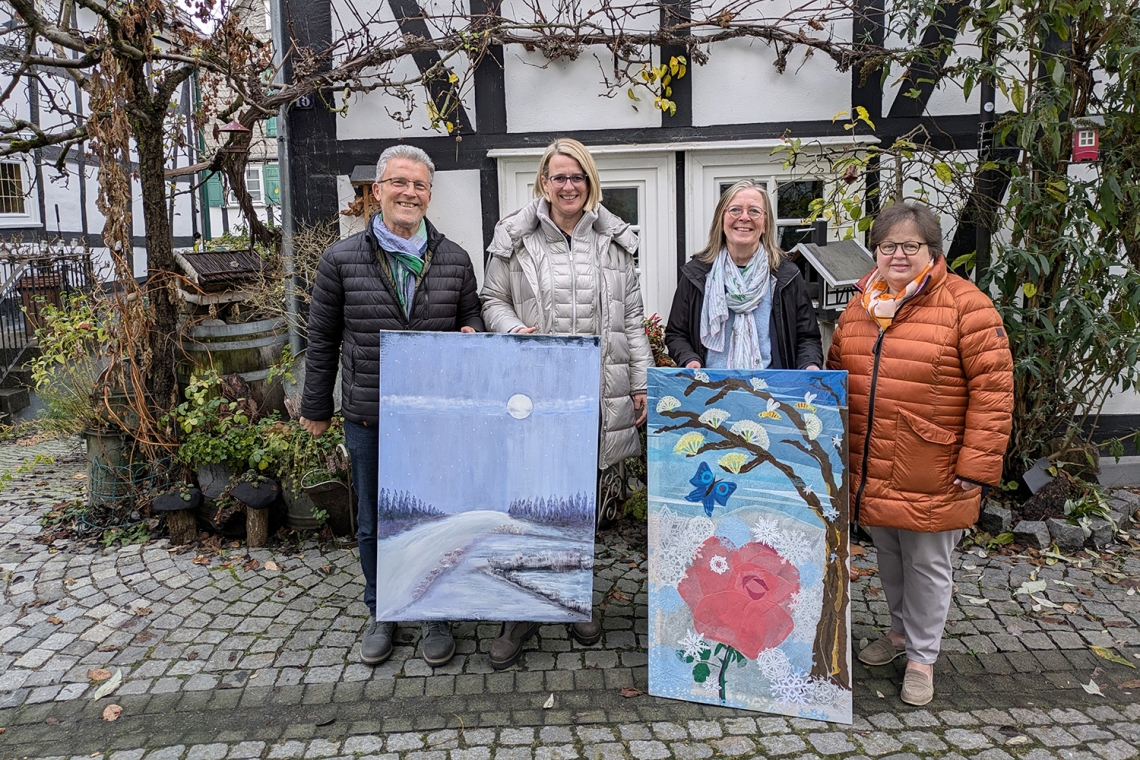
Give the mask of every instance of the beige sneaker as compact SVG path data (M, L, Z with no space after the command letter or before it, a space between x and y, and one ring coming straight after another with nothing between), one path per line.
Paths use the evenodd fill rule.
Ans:
M886 665L905 653L905 647L895 647L888 636L884 635L876 641L870 644L858 653L858 659L865 664L872 666Z
M901 700L905 703L916 706L922 706L928 704L934 696L933 677L915 668L908 668L905 673L900 695Z

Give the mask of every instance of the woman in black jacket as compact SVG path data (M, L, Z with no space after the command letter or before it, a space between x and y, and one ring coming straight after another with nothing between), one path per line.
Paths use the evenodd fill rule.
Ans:
M771 203L765 187L752 180L741 180L725 191L717 205L707 245L679 270L681 274L664 336L670 355L678 366L744 369L818 369L823 365L822 344L815 312L800 272L777 245Z

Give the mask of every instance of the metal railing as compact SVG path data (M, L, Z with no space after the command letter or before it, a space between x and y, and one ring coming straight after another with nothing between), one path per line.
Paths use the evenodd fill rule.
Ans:
M90 252L78 246L32 244L12 246L9 250L0 251L0 384L18 364L25 350L34 341L36 328L42 323L41 313L47 303L60 308L65 295L79 291L88 292L94 284L95 280Z

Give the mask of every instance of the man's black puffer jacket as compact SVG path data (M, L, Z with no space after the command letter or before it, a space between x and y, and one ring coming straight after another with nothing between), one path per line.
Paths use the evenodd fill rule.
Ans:
M301 412L307 419L323 421L333 416L333 390L339 357L342 371L342 413L347 420L375 428L378 422L379 333L383 330L456 331L465 326L484 332L474 270L467 252L427 223L429 259L414 297L411 319L407 319L396 297L393 283L378 261L378 244L370 220L366 231L351 236L329 247L320 258L308 323L305 381Z

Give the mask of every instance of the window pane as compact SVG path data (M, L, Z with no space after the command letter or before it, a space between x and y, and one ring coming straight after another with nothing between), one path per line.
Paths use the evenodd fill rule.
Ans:
M810 213L810 205L813 200L823 197L823 182L819 180L806 180L783 183L779 185L777 192L777 217L781 219L803 219L808 217Z
M262 198L261 189L261 183L260 170L255 167L247 167L247 174L246 178L247 190L251 198L253 203L261 203Z
M22 183L22 174L20 165L16 163L0 163L0 213L9 214L26 214Z
M639 225L639 206L638 187L614 187L612 188L603 188L602 197L602 204L610 211L632 225Z

